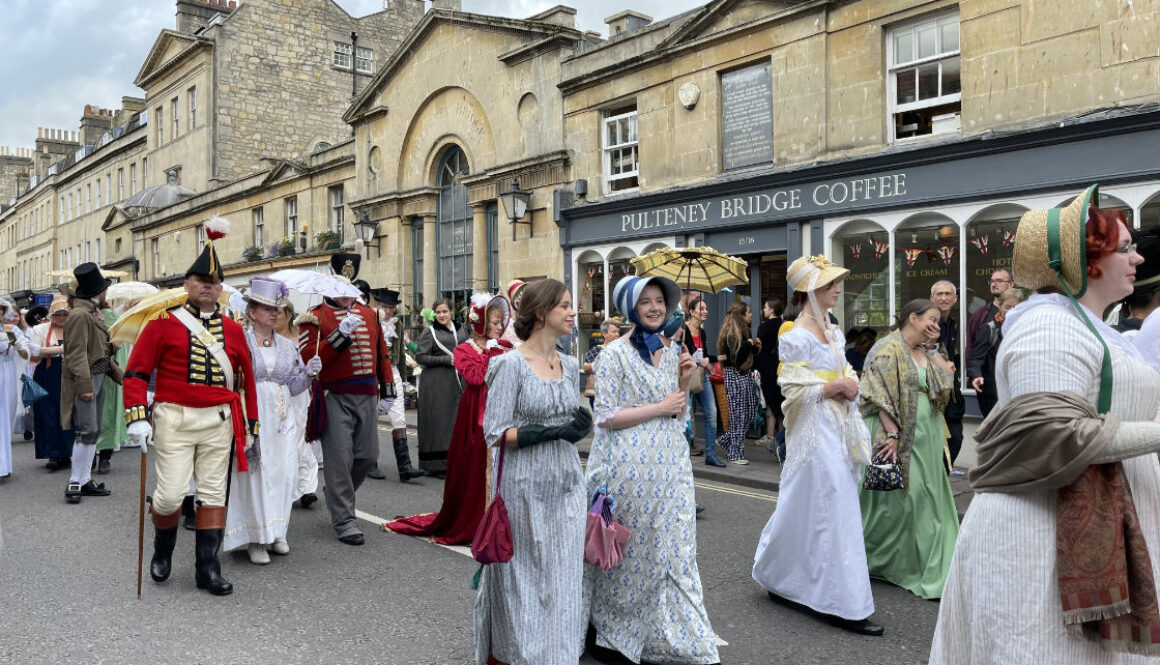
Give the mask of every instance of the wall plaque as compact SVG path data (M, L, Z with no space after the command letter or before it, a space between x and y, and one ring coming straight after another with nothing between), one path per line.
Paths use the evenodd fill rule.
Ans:
M722 148L723 170L773 162L773 132L771 63L767 61L762 64L726 73L721 75L722 104Z

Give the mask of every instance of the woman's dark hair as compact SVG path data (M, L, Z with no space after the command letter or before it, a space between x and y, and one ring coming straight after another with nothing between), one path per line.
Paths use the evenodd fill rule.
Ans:
M526 285L521 289L519 315L513 327L517 335L522 341L527 341L535 330L544 326L548 313L558 305L567 292L567 287L563 282L553 279L543 279Z
M921 315L929 310L938 308L930 299L921 298L912 300L905 304L902 308L898 317L897 322L891 329L894 330L900 330L907 325L912 315Z
M693 312L697 311L699 307L702 303L703 299L700 295L696 295L688 301L686 308L687 312Z
M436 310L442 305L446 306L450 312L454 313L454 308L452 303L450 299L446 298L440 298L435 301L432 306L432 311Z
M779 297L775 297L764 300L764 305L773 311L775 317L780 317L783 315L785 308L785 300Z

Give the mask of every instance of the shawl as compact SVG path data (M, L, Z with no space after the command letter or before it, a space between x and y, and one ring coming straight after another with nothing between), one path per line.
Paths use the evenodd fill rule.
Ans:
M918 371L900 331L895 330L874 345L867 356L861 380L861 415L866 418L884 410L898 425L900 437L897 449L898 467L903 479L904 491L909 492L909 465L915 434L919 388ZM933 409L943 412L951 394L952 377L932 363L927 368L928 396ZM876 450L885 440L885 427L878 427L874 437L872 449Z
M254 334L252 327L247 327L245 331L247 343L250 349L251 360L255 382L267 381L286 386L293 397L310 387L311 379L306 373L304 364L293 342L275 333L274 338L274 348L276 352L276 359L273 367L267 367L265 357L260 351L261 347Z
M1020 396L992 413L977 432L980 466L969 476L975 491L1013 492L1056 489L1056 571L1065 629L1071 635L1099 643L1104 650L1160 656L1160 610L1155 593L1155 578L1130 488L1121 462L1092 464L1108 446L1120 424L1118 417L1099 414L1093 405L1074 393L1037 392Z
M821 443L814 425L820 418L831 420L836 424L841 438L839 442L843 457L855 481L860 476L862 466L870 461L869 433L865 423L859 415L856 402L843 402L823 398L823 386L831 380L811 371L805 363L786 362L777 380L784 398L783 407L786 431L792 433L794 453L787 458L782 476L789 479L803 463L810 458L814 449ZM838 376L858 380L856 373L849 364L843 362Z

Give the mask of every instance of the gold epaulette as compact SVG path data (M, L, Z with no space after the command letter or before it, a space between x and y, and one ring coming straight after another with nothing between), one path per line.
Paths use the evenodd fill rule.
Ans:
M308 313L302 313L295 318L294 325L296 326L300 326L307 323L315 325L319 325L319 321L316 315Z

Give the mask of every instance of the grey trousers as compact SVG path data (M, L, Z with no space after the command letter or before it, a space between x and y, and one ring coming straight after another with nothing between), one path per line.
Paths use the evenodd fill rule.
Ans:
M74 397L73 414L73 424L75 436L72 458L70 482L84 484L91 480L91 467L95 453L95 445L100 432L104 398L104 374L94 374L92 378L94 389L94 398L89 401L82 400L79 395Z
M357 395L328 392L325 399L327 414L327 427L322 437L324 492L336 534L340 537L361 532L356 525L355 504L355 493L366 477L367 472L375 466L379 453L377 422L377 397L373 395Z

